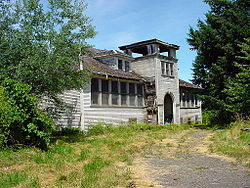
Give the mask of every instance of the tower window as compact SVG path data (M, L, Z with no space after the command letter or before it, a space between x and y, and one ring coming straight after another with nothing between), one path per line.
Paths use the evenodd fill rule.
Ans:
M170 76L174 76L174 64L173 63L165 62L161 62L161 69L162 75Z

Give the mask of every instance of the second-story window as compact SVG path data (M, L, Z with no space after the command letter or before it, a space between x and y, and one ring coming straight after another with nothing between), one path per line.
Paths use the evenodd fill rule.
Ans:
M118 59L118 68L119 70L123 70L123 61L120 59Z
M128 61L125 61L125 72L129 72L130 66Z
M161 69L162 75L170 76L174 76L174 64L173 63L165 62L161 62Z

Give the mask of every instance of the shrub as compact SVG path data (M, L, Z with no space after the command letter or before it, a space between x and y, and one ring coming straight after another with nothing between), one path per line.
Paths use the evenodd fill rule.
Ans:
M46 149L50 142L50 137L52 130L53 124L54 124L53 120L40 110L38 108L38 98L31 94L31 86L19 82L11 79L6 79L1 82L0 91L0 136L1 134L0 141L1 147L10 146L15 147L24 146L34 146L38 147L42 149Z

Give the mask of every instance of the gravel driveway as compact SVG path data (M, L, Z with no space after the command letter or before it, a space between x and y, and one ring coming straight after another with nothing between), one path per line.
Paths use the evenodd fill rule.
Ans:
M160 143L161 147L161 153L157 154L150 154L142 158L135 160L133 171L135 175L135 183L136 187L160 187L183 188L250 188L250 169L237 165L219 156L211 156L208 151L209 139L211 132L207 131L193 130L191 131L185 131L180 135L176 135L171 138L165 139Z

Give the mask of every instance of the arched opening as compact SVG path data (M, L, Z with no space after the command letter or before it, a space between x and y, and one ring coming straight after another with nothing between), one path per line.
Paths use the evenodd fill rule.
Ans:
M164 100L164 124L172 123L173 121L173 102L172 98L170 94L166 94Z

